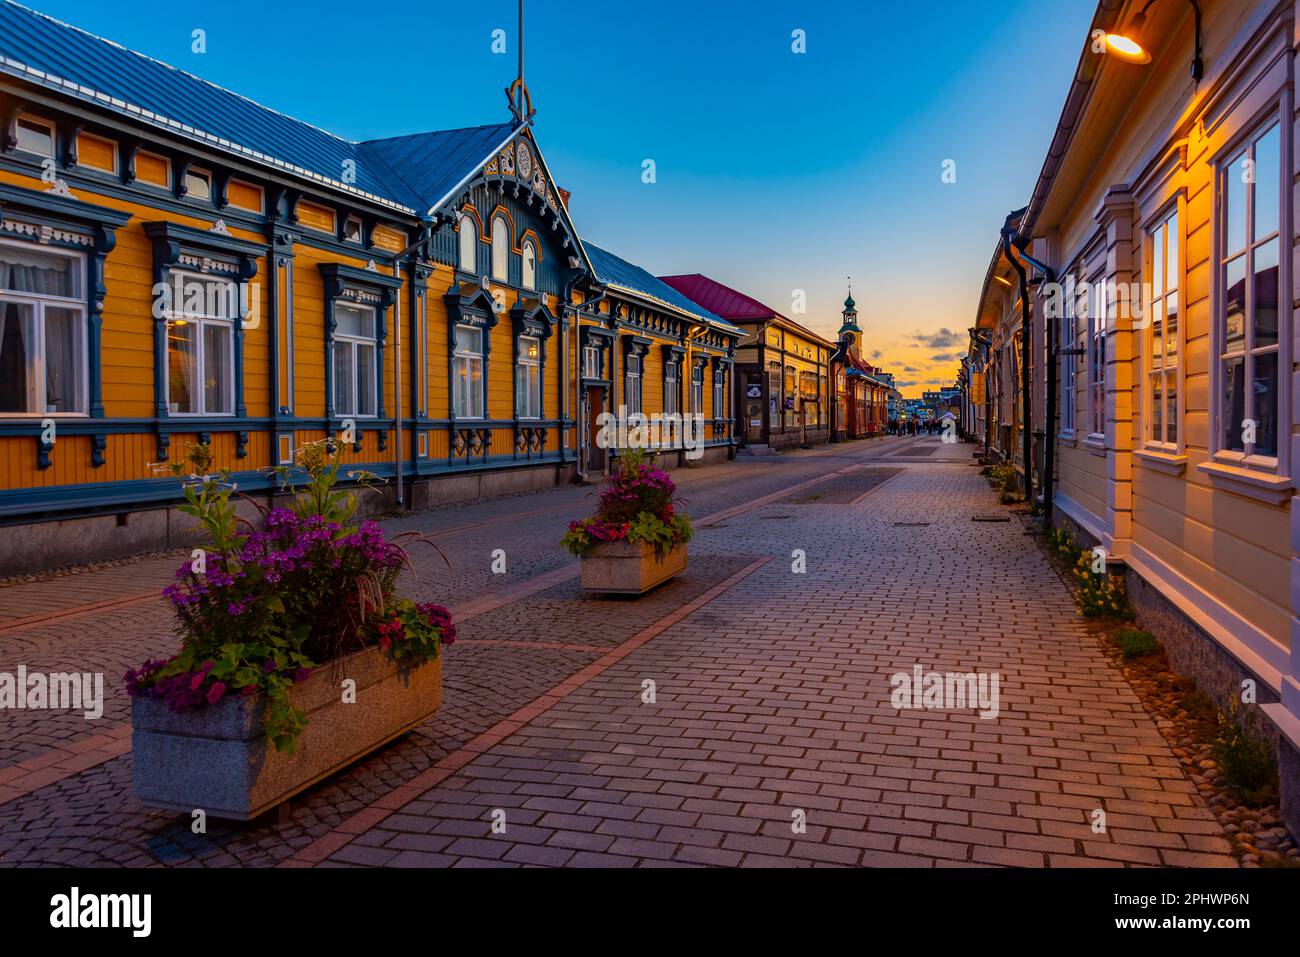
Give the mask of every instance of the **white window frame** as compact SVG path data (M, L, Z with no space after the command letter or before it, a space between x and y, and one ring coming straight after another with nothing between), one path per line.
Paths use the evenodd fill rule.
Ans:
M690 412L694 415L703 415L704 395L703 385L704 381L704 365L698 361L692 363L690 390Z
M665 364L663 411L666 415L677 414L679 410L680 371L680 359L673 359Z
M642 380L643 356L630 354L625 358L624 380L624 404L629 415L641 413L643 401L642 392Z
M713 379L713 419L720 419L725 417L725 369L719 367L714 370ZM819 425L821 424L820 420L824 418L824 411L819 400L818 404L819 414Z
M527 290L537 290L537 256L536 245L532 239L524 239L521 248L521 285Z
M80 410L60 412L33 411L25 412L0 412L0 418L39 418L56 417L83 418L89 415L89 349L85 294L87 278L86 255L69 250L0 239L0 248L28 249L74 261L78 264L77 281L78 297L66 297L34 292L16 292L0 290L0 304L11 302L33 308L37 340L32 382L39 395L43 395L46 376L46 332L45 309L47 305L76 312L81 321L80 376L78 394ZM34 397L29 389L28 404L31 405ZM38 404L45 406L42 399Z
M461 212L458 224L458 267L461 271L478 275L478 264L477 259L479 238L477 228L477 222L474 217L467 212Z
M1273 111L1252 126L1249 133L1233 143L1216 168L1215 189L1216 226L1212 261L1214 272L1214 317L1211 333L1211 452L1213 461L1259 472L1276 474L1279 479L1288 474L1291 433L1290 401L1292 313L1290 298L1292 207L1290 199L1292 154L1289 123L1281 121L1291 110L1274 106ZM1225 359L1243 355L1243 378L1246 384L1253 383L1256 358L1269 353L1277 354L1277 456L1256 454L1254 443L1243 443L1243 450L1228 449L1225 442ZM1258 239L1254 238L1255 190L1247 190L1245 252L1227 250L1226 177L1240 174L1239 163L1248 156L1253 160L1257 143L1276 128L1278 132L1278 163L1281 182L1272 185L1278 190L1278 231ZM1253 278L1256 274L1254 260L1259 248L1271 242L1278 242L1278 294L1277 343L1270 347L1254 347L1255 330ZM1224 273L1226 264L1244 255L1246 264L1244 338L1240 351L1225 356L1226 293ZM1245 387L1243 415L1249 419L1253 404L1253 389ZM1257 189L1264 185L1256 181L1253 185Z
M1060 360L1059 404L1060 408L1060 437L1074 440L1076 433L1078 356L1068 352L1059 356ZM1063 283L1061 324L1057 352L1076 349L1078 342L1074 276L1067 276Z
M491 275L493 279L502 282L509 282L509 260L511 248L510 227L507 219L502 213L496 213L491 220Z
M1103 277L1099 282L1094 282L1088 286L1086 297L1088 303L1085 347L1086 351L1086 382L1088 390L1087 413L1088 437L1104 441L1106 424L1106 358L1108 302L1108 284Z
M483 419L485 412L485 339L487 332L483 327L467 324L458 324L453 329L453 376L452 387L454 415L456 419ZM478 336L479 347L478 351L462 348L455 333L462 329L471 331ZM471 373L476 364L478 369L477 388L475 388L475 378ZM464 374L460 374L463 366Z
M332 356L334 379L332 383L335 415L366 419L375 418L378 413L378 372L377 351L378 315L374 307L359 304L339 302L335 305L336 310L340 308L352 309L369 315L374 335L367 337L335 332L331 348L336 352ZM339 403L338 389L340 385L337 374L337 354L340 349L350 352L351 392L354 404L351 409L343 409ZM360 370L362 365L358 359L360 347L369 347L371 374L370 404L371 412L361 412Z
M359 244L363 243L364 231L364 225L362 221L356 217L346 217L344 220L342 240L345 242ZM355 224L356 228L356 237L353 239L348 228Z
M1183 400L1184 299L1182 215L1179 203L1175 203L1159 214L1144 234L1144 244L1147 250L1145 271L1148 281L1143 287L1150 291L1143 321L1143 437L1146 448L1176 454L1183 446L1184 409ZM1174 321L1176 325L1172 363L1170 359L1168 324L1168 300L1175 297ZM1168 396L1172 387L1176 420L1173 440L1169 441ZM1156 412L1156 384L1160 385L1160 435L1155 432ZM1173 262L1170 261L1170 235L1174 237ZM1159 325L1159 349L1157 353L1157 325Z
M587 379L601 379L601 345L589 339L583 348L582 365L582 376Z
M170 289L169 308L165 311L166 327L181 323L196 325L196 396L198 408L187 412L173 411L170 392L171 375L170 352L168 348L165 375L165 399L169 416L176 417L222 416L233 417L235 413L235 323L234 316L238 314L239 296L237 280L173 269L167 277ZM228 329L228 356L230 380L226 401L230 411L212 411L207 409L206 389L203 384L208 360L203 332L209 326L220 326ZM232 299L230 306L231 316L227 318L188 311L185 295L177 304L175 293L178 279L185 281L194 281L206 284L228 282Z
M51 120L31 114L19 114L15 121L15 132L18 143L16 149L30 155L53 159L57 151L57 137L56 124ZM22 145L22 123L44 128L48 134L50 143L50 151L46 152Z
M535 336L520 336L518 340L518 356L516 366L515 398L516 404L516 419L539 419L541 415L541 398L542 386L541 363L541 339ZM529 344L536 348L536 354L530 357L527 350Z

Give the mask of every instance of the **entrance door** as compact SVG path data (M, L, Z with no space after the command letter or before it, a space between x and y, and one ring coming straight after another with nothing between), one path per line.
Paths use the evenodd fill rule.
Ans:
M588 418L587 423L587 433L588 437L586 469L587 473L604 474L607 460L607 450L601 447L600 438L601 432L600 417L604 411L605 401L605 390L601 387L588 387L586 401Z
M763 440L764 407L763 402L763 387L761 373L750 373L745 376L743 402L739 405L744 411L743 433L747 444L761 444Z

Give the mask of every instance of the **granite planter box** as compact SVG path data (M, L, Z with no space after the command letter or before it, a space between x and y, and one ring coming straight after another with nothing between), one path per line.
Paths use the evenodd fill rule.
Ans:
M261 720L262 696L230 697L213 706L175 715L163 701L137 698L132 701L133 790L137 799L145 805L185 813L201 808L210 817L242 821L253 819L428 720L439 709L442 698L442 657L405 672L376 649L365 649L318 668L289 692L292 703L306 713L309 722L292 755L280 753L267 741ZM342 681L350 678L356 682L355 703L343 703Z
M592 552L581 559L581 582L584 589L595 592L625 594L641 594L680 574L687 566L687 546L683 544L659 556L651 545L645 542L618 541L597 543Z

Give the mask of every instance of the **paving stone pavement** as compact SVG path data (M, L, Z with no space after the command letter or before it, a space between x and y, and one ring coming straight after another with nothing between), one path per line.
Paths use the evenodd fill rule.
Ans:
M191 835L188 819L139 807L130 797L130 750L101 739L128 718L119 678L125 667L175 646L165 607L146 602L0 633L0 670L97 665L115 689L101 721L6 711L0 745L0 863L167 865L655 866L980 865L1065 866L1235 864L1224 836L1131 690L1090 639L1066 590L1019 522L975 523L971 517L1001 509L963 447L890 439L676 473L693 515L712 514L829 475L819 499L816 485L698 529L685 576L640 600L592 598L571 578L466 620L446 661L446 703L430 723L294 801L286 818L234 826L210 821L208 835ZM563 489L401 518L387 527L437 532L450 567L431 551L417 559L416 594L455 605L501 589L488 567L491 548L507 547L511 585L562 569L570 560L554 546L564 525L588 508L585 489ZM922 670L998 675L998 716L982 719L973 709L897 710L890 704L890 675ZM5 797L42 760L63 771L27 794ZM80 770L68 753L79 746L101 756ZM1091 827L1095 810L1106 812L1105 832ZM791 570L801 550L807 571ZM113 576L126 594L133 582Z

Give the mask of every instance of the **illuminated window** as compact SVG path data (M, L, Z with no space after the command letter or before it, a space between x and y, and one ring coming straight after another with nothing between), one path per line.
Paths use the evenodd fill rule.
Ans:
M1180 279L1179 254L1179 222L1176 210L1161 222L1149 233L1151 290L1147 343L1147 365L1148 381L1146 438L1149 444L1177 449L1179 418L1178 405Z
M523 336L519 338L519 351L515 382L516 414L518 418L539 418L541 413L541 383L540 342L536 337Z
M233 324L238 312L238 286L234 281L175 271L170 276L167 305L168 375L167 402L169 412L174 415L225 415L234 413L233 349Z

